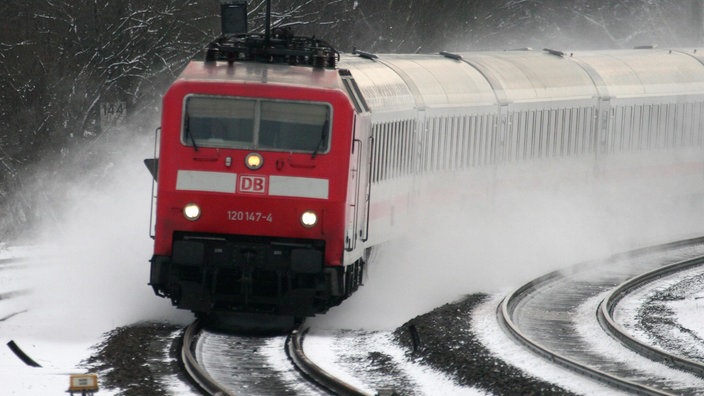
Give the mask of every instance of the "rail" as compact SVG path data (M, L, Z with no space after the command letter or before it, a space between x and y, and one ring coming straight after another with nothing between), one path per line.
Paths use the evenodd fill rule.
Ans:
M672 394L615 376L597 369L588 366L553 351L533 341L519 329L517 325L512 319L513 313L522 296L527 290L535 288L552 279L555 276L546 276L529 283L511 293L502 301L497 310L500 325L509 335L532 351L554 363L558 364L584 376L589 377L610 385L618 389L636 394L645 395L672 395Z
M373 396L347 383L325 371L310 360L305 354L303 350L303 339L307 331L302 331L299 329L292 332L289 336L286 343L287 349L287 353L292 362L307 379L317 384L324 389L336 395L355 396Z
M594 368L558 353L530 339L513 320L514 313L521 302L532 291L545 286L561 276L562 271L554 271L530 282L518 288L505 297L497 309L497 316L501 326L507 334L531 350L550 361L560 365L580 374L597 380L621 390L642 395L672 395L673 393L658 389L617 376ZM618 289L626 292L631 289L635 283L651 280L666 273L673 273L686 264L681 262L655 270L633 280L622 284L615 292L613 300L617 303L618 297L624 294L617 294ZM640 249L616 255L611 258L615 259L660 250L665 250L704 242L704 238L694 238ZM665 356L665 352L659 351L655 352L651 351L647 353L657 354L662 361L672 362L671 358ZM599 311L612 312L615 305L608 303ZM704 262L704 258L689 260L689 267L697 265L691 261ZM689 362L681 362L683 367L692 367ZM645 348L641 343L636 348ZM629 337L629 342L637 342Z
M201 325L199 321L195 321L185 329L182 339L181 352L181 362L188 376L205 392L210 395L217 396L233 396L235 395L223 387L212 378L198 363L193 353L193 345L197 339L197 335L201 329Z
M301 374L303 378L324 391L332 394L350 396L373 396L368 393L358 389L325 371L310 360L303 351L303 341L306 331L295 330L288 335L285 344L285 351L296 370ZM216 396L234 396L231 390L227 389L210 376L207 372L198 362L193 352L195 345L198 341L198 335L201 329L201 324L196 321L186 328L182 337L181 354L181 363L190 379L206 394Z
M658 279L699 266L704 264L704 256L682 261L649 272L624 282L611 292L601 303L597 313L600 323L605 330L632 350L653 360L658 361L685 371L689 372L704 378L704 363L668 353L658 348L640 341L628 334L626 330L616 322L613 316L614 311L619 302L632 291Z

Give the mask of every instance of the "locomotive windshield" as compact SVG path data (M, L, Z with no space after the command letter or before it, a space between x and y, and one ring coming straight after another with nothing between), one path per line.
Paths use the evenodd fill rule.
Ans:
M213 147L236 148L314 153L324 153L328 151L331 120L331 109L328 104L307 102L281 101L227 97L201 96L188 96L185 103L182 143L196 147Z

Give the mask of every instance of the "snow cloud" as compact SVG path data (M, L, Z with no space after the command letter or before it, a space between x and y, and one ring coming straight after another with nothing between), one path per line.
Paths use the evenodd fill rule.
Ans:
M452 189L440 195L458 197L445 202L437 199L417 207L403 236L379 248L368 270L368 279L355 295L320 320L327 327L391 329L418 315L468 294L479 292L494 293L508 291L546 273L635 248L702 234L701 215L704 211L704 172L700 161L701 153L678 153L684 156L658 155L650 153L644 156L604 162L597 169L591 159L569 163L547 163L486 170L493 175L484 178L479 171L456 179Z
M106 331L115 327L141 321L165 320L182 321L188 318L188 314L171 308L169 301L156 297L149 286L149 259L152 253L152 241L149 236L151 176L141 161L153 155L153 137L135 133L136 128L127 126L102 136L97 143L81 148L81 152L74 154L86 161L73 161L41 184L58 195L50 201L54 215L44 223L38 245L40 260L33 266L34 284L31 312L54 318L63 318L68 327L89 332Z

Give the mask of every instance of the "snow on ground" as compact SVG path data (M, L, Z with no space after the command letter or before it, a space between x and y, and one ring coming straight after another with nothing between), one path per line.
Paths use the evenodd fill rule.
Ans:
M150 320L167 319L164 313L158 314L147 309L142 312L143 316L139 318L140 306L130 298L114 299L111 293L99 294L95 288L105 287L109 280L101 281L89 277L88 282L99 282L88 287L80 282L70 282L56 272L64 262L56 257L48 261L45 250L40 252L36 249L8 249L0 252L0 258L23 255L34 258L22 263L23 267L8 269L0 269L0 292L24 289L41 278L44 291L34 289L30 294L14 296L0 301L0 340L3 344L0 350L0 381L3 395L38 395L61 394L68 389L70 374L81 374L86 372L80 368L80 363L91 355L93 347L101 341L105 333L119 326L127 325L139 320ZM43 367L37 368L26 366L5 344L13 340L25 353ZM180 390L186 389L175 379L166 385L174 390L174 394L182 394ZM120 305L120 300L132 305L122 311L110 307ZM103 388L99 395L112 395L117 393ZM45 293L55 288L63 292ZM163 312L171 312L170 308L166 305ZM126 315L125 311L132 311L133 315ZM54 285L47 285L53 278Z
M695 388L701 384L701 379L692 374L681 371L653 361L627 348L619 341L606 334L594 317L599 305L608 295L610 291L607 290L599 295L592 297L583 304L575 314L585 319L576 321L576 330L590 345L590 350L603 356L609 356L610 360L616 361L640 371L667 378L673 382Z
M688 270L648 283L630 292L619 301L613 314L616 321L634 337L644 343L654 344L666 350L670 349L645 331L639 324L643 309L643 301L651 301L658 294L673 288L669 298L662 297L655 300L660 304L673 312L665 323L670 325L667 336L672 346L683 345L688 345L689 356L704 356L704 346L698 341L704 338L704 291L698 281L682 282L683 279L697 280L701 278L704 271L702 267L697 266ZM684 284L684 289L677 289L680 284ZM665 316L669 312L663 312Z
M700 291L690 296L684 300L670 302L669 306L675 313L675 315L682 326L696 334L699 339L704 339L704 288Z
M117 327L143 321L168 321L185 324L191 318L190 314L172 308L169 301L156 297L148 285L150 256L152 251L152 242L148 235L151 178L141 161L151 155L151 147L144 145L113 154L105 153L102 157L107 165L103 174L87 183L82 179L76 180L75 175L85 173L83 169L67 169L61 174L48 179L46 184L55 183L65 194L65 199L52 201L50 211L57 214L56 221L48 221L37 234L32 236L32 247L21 248L6 246L0 247L0 257L26 257L30 259L19 268L0 270L0 293L30 288L32 293L0 302L0 318L16 314L0 322L0 341L6 343L13 340L31 357L44 367L40 369L26 367L6 348L0 348L0 393L4 395L37 395L60 394L69 388L69 373L81 373L80 362L91 355L91 348L102 340L103 334ZM109 391L101 390L100 395L111 395Z
M27 355L43 367L35 368L26 365L7 347L0 348L0 383L2 383L2 393L6 395L38 395L59 394L69 388L69 374L83 374L83 370L77 368L81 360L89 356L90 347L101 339L101 332L92 334L85 332L80 322L72 321L70 317L44 316L45 310L32 310L32 296L24 295L0 301L0 317L6 318L0 322L0 340L4 345L13 340ZM30 268L8 269L0 269L0 284L3 292L27 288L29 283L31 268L36 262L31 261L24 264ZM0 250L0 258L31 257L33 249L12 247ZM114 394L104 390L101 394L108 395Z
M459 386L444 374L425 366L408 360L405 354L405 350L396 344L391 333L386 331L372 332L362 335L358 332L348 332L346 337L345 332L317 329L306 335L304 344L305 352L310 359L325 370L348 383L371 394L376 394L379 389L393 389L399 378L395 378L388 375L376 375L368 370L370 352L382 354L391 360L383 362L385 368L403 376L402 380L411 382L415 390L423 395L465 395L469 396L478 395L486 395L486 392L473 388Z

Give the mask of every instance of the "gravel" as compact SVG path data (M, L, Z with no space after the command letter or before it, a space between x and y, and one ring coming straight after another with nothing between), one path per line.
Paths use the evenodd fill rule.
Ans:
M700 292L704 283L704 274L699 274L681 280L660 290L656 290L641 304L636 317L637 327L645 333L653 343L664 350L673 352L695 361L702 360L702 348L698 347L704 342L696 332L682 325L672 305L676 302L694 298L696 294Z
M188 379L183 375L177 358L179 345L175 341L180 337L182 329L176 326L162 323L139 323L134 325L117 328L106 334L105 340L95 347L95 353L82 364L91 372L99 373L102 388L118 390L120 396L160 396L169 395L167 380L177 372L177 378L188 384Z
M451 376L459 385L476 387L498 395L573 395L573 393L555 385L535 378L493 356L478 340L471 328L471 313L476 306L486 300L489 296L482 294L467 295L460 301L442 306L428 313L418 316L401 326L394 333L399 343L407 349L407 357L430 366Z

